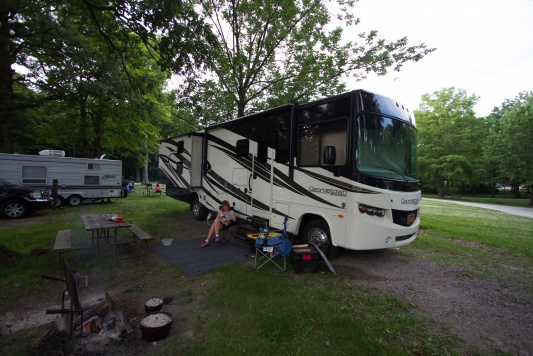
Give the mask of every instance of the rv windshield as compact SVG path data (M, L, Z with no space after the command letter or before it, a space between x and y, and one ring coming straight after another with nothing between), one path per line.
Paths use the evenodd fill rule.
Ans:
M365 114L360 116L357 135L356 160L356 168L360 173L373 176L397 180L414 181L418 179L417 150L416 129L405 121L372 114Z

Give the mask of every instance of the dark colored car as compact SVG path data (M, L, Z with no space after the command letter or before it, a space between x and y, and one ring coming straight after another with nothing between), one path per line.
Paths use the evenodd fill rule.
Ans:
M52 199L49 191L31 187L19 186L0 178L0 215L6 218L11 219L20 218L25 216L34 211L49 208L51 207Z

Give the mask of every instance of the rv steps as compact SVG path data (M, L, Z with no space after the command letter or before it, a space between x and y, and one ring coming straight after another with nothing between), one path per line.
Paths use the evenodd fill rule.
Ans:
M61 252L67 251L72 249L71 230L59 230L57 233L53 249L53 251L58 252L59 262L61 259Z
M261 217L255 216L248 216L246 220L246 224L241 225L237 225L237 229L233 236L238 239L243 240L247 240L249 239L248 235L258 233L260 227L268 227L269 220Z

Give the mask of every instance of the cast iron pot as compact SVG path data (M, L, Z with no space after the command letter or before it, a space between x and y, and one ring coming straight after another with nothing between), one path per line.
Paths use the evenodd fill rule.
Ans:
M165 312L160 311L147 314L141 318L140 323L142 334L143 339L150 342L154 341L158 341L163 339L167 337L169 333L173 319L172 314Z

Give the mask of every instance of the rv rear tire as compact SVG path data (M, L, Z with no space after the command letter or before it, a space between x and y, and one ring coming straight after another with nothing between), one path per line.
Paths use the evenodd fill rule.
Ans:
M200 221L201 220L205 220L207 216L207 209L200 203L198 198L195 198L191 204L191 212L194 218L195 219Z
M81 196L77 195L73 195L68 198L68 204L71 206L77 206L81 204L83 200L83 199Z
M328 225L324 220L311 220L305 227L303 233L303 240L307 243L311 243L317 245L324 254L325 254L328 259L334 257L338 254L340 249L332 244L330 232Z

